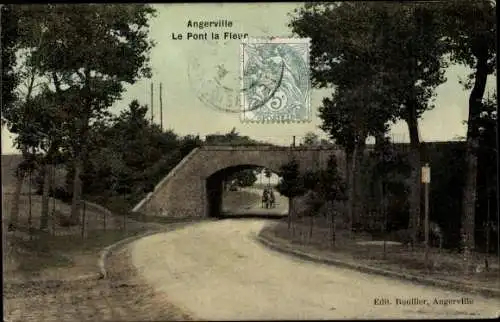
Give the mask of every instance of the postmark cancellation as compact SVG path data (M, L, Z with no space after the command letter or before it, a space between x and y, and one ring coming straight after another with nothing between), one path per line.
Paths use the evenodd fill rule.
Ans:
M310 105L311 95L311 87L309 61L310 43L310 38L249 38L243 40L240 46L241 101L241 122L260 123L294 123L311 121L311 109Z

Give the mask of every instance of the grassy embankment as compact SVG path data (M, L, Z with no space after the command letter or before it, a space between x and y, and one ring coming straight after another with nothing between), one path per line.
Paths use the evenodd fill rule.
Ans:
M292 229L288 230L286 220L281 221L265 228L261 233L264 237L269 237L294 246L304 251L323 255L346 261L353 261L359 264L416 275L429 276L440 279L448 279L457 280L461 282L482 285L486 287L491 287L498 284L500 274L498 262L498 258L494 255L488 255L489 268L487 272L484 266L485 254L475 253L473 272L465 275L463 255L455 250L440 249L436 246L430 248L429 265L425 264L424 247L418 245L414 250L398 242L394 234L389 234L385 237L387 242L384 249L383 237L375 237L368 233L353 233L351 239L346 229L337 229L336 236L336 246L333 245L330 219L323 216L315 216L311 231L310 216L303 216L293 220Z
M86 208L84 224L68 227L61 226L58 219L59 216L69 214L71 206L55 199L55 212L51 211L54 207L54 199L50 199L49 214L56 214L49 219L49 230L45 232L39 230L41 207L41 196L33 195L31 199L31 235L29 227L29 195L23 194L20 201L18 226L16 230L7 233L7 247L5 257L5 264L4 277L8 279L57 278L73 277L77 274L85 274L96 271L96 259L99 251L104 247L129 236L135 235L148 229L148 225L133 221L125 217L107 216L100 212ZM8 219L12 208L12 194L4 194L3 206L4 212L3 217Z

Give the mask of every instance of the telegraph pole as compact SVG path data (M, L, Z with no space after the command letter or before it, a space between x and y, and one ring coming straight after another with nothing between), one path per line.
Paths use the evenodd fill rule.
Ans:
M160 83L159 95L160 101L160 124L161 130L163 133L163 115L162 98L162 83Z
M154 104L154 84L152 81L150 88L150 92L151 98L150 96L151 110L151 124L153 124L154 120L154 112L153 108Z

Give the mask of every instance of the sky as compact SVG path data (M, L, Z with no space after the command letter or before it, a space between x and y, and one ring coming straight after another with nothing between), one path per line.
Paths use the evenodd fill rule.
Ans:
M279 145L290 145L293 135L299 144L306 132L313 131L323 138L327 136L319 128L321 121L317 114L322 98L331 96L332 90L313 90L311 97L312 119L311 123L291 124L271 124L241 123L239 113L224 111L207 105L199 97L214 90L206 82L216 75L219 66L223 66L228 72L223 85L235 90L239 89L240 57L240 39L220 40L211 40L211 33L219 33L224 39L224 32L230 32L236 36L247 33L251 37L267 36L286 37L293 36L287 25L290 20L289 14L301 3L257 3L253 4L237 3L227 4L191 3L189 4L154 4L158 15L150 21L150 37L157 43L151 52L152 79L141 80L134 84L126 87L126 91L119 100L111 107L111 111L117 113L126 108L132 100L138 99L141 104L150 104L150 85L154 83L154 121L159 124L159 84L162 83L163 126L180 135L197 134L203 137L207 134L229 132L234 126L240 134L256 139ZM465 136L468 101L469 92L464 90L459 83L460 78L465 78L471 70L463 66L453 65L446 72L447 81L436 89L435 109L425 113L419 123L420 134L423 141L440 141L453 140ZM394 139L400 142L408 142L407 126L403 121L392 126L391 133ZM232 22L232 27L211 27L203 29L188 27L188 22L219 21ZM2 127L2 154L18 153L12 146L12 135ZM199 39L186 39L189 32L193 34L203 34L207 31L207 40ZM490 75L487 88L493 93L497 80Z

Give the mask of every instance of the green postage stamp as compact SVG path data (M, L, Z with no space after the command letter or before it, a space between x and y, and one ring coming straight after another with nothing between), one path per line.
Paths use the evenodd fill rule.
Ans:
M250 38L242 41L240 49L241 59L240 63L241 83L241 120L245 122L266 123L288 123L311 122L311 109L310 105L311 95L310 69L309 64L310 38Z

